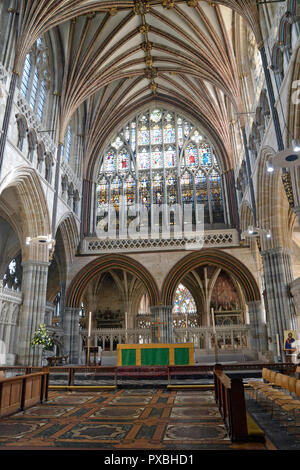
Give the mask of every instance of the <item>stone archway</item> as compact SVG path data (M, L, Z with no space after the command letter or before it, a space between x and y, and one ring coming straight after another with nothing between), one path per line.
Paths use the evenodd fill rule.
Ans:
M66 305L71 308L80 308L80 300L84 290L91 279L101 272L116 269L123 269L133 274L142 281L149 296L150 305L158 305L160 301L160 294L155 280L149 272L138 262L124 255L116 255L113 254L109 255L105 255L96 259L83 268L75 277L72 281L67 292Z
M19 337L16 341L18 357L18 363L26 365L39 365L41 352L31 347L30 343L35 331L44 320L46 300L46 293L49 259L49 249L47 243L32 243L26 244L26 237L35 238L41 236L48 236L51 232L49 211L42 185L36 171L32 168L20 166L14 169L3 179L0 185L0 202L1 206L5 205L9 222L13 222L13 227L16 231L19 239L22 255L22 263L23 273L21 290L23 294L23 301L18 321L19 327Z
M223 271L232 277L234 285L237 289L238 296L247 304L250 323L250 342L252 351L266 351L267 347L265 325L263 318L261 295L257 281L249 269L239 260L235 257L221 250L215 249L204 249L197 252L192 253L186 256L175 265L166 277L163 284L161 297L163 304L172 307L173 303L174 295L177 285L188 276L192 274L197 278L199 268L214 267L211 279L207 279L207 289L206 297L208 303L211 296L217 278ZM210 309L210 305L206 305L206 311L207 317L205 325L211 327Z
M162 296L162 303L166 305L172 304L174 293L177 285L184 276L194 268L210 263L220 267L232 273L239 281L244 290L245 296L247 302L260 301L261 297L258 285L254 277L247 267L236 258L221 250L209 249L204 249L198 252L195 252L186 256L175 265L165 279L163 284L161 298Z
M91 287L92 291L90 296L91 300L90 308L94 311L98 307L93 302L93 298L96 299L95 293L98 287L97 279L101 280L103 274L108 273L114 280L117 287L121 283L120 278L117 274L121 272L126 273L136 280L143 289L139 288L139 293L147 293L149 300L150 306L155 306L159 304L160 300L160 293L155 280L151 274L138 262L124 255L119 255L111 254L102 256L91 262L81 269L72 281L68 289L66 297L66 305L64 313L64 328L66 335L65 341L66 345L65 350L69 355L74 363L79 362L79 343L76 339L79 335L79 324L78 319L81 308L81 302L86 291Z

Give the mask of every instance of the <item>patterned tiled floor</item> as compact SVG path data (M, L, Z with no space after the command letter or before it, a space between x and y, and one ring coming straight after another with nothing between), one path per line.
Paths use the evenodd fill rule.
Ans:
M257 443L233 445L228 437L223 421L217 408L211 391L169 391L162 389L122 389L113 391L93 392L51 392L47 403L26 410L0 420L0 448L24 448L29 449L40 448L113 449L117 450L128 449L159 449L170 450L183 449L188 450L193 449L228 450L245 448L250 449L269 449L268 444Z

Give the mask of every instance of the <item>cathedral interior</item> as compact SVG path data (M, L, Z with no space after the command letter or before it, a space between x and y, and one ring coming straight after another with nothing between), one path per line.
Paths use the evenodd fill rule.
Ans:
M119 346L164 344L193 344L193 364L213 364L217 358L225 363L300 363L300 147L300 0L265 1L247 0L97 0L1 0L0 9L0 366L13 367L47 366L48 358L67 358L68 365L85 365L91 347L102 351L101 366L116 366ZM40 327L44 326L51 343L48 348L31 344ZM285 340L292 336L292 356ZM169 430L171 445L175 430Z

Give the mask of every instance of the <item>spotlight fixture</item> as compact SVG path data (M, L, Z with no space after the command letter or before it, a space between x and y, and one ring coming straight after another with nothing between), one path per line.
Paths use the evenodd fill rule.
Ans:
M295 167L300 165L300 142L298 141L293 141L293 146L278 153L272 157L268 159L267 165L268 167L268 164L272 165L274 169L278 168L282 168ZM299 150L295 149L299 148Z
M294 152L300 152L300 141L298 139L294 139L292 142L292 147Z
M267 172L271 173L274 172L274 167L272 161L268 160L266 164L267 166Z
M249 226L247 230L243 231L241 235L241 239L243 240L246 238L251 238L258 237L262 235L265 235L269 240L271 237L271 232L270 230L262 229L257 227Z
M26 245L31 245L29 244L38 245L43 245L47 244L50 253L53 254L54 249L55 245L55 240L53 239L51 234L47 234L49 235L41 235L36 237L30 238L32 237L26 237Z

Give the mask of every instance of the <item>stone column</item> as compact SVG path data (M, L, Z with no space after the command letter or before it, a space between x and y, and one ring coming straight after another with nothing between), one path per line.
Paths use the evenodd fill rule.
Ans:
M152 334L151 339L152 343L174 343L173 328L172 312L173 308L172 306L164 306L154 306L150 307L151 319L152 324L151 329Z
M31 261L29 260L22 263L23 269L22 285L23 299L23 303L20 314L19 321L19 333L18 356L18 363L22 365L41 365L41 351L37 348L31 347L31 341L35 332L41 323L44 323L48 270L49 263L41 261Z
M267 336L267 332L266 325L263 320L263 316L262 307L261 301L253 301L248 303L248 309L250 324L250 346L252 350L257 351L264 353L268 350Z
M299 338L300 336L300 277L299 277L293 281L290 286L290 291L293 297L295 310L296 318L295 320L297 333L297 338Z
M294 329L295 317L293 304L289 289L293 279L291 265L291 259L289 250L281 248L266 250L261 252L263 263L265 285L268 310L268 320L270 331L271 341L272 339L271 348L275 357L277 357L276 334L280 335L279 336L280 345L283 345L284 337L284 330ZM281 350L282 358L283 354Z
M79 322L79 318L80 308L74 308L66 307L63 313L62 320L62 325L64 333L63 343L64 349L64 354L69 356L69 364L79 364L80 350L80 343Z

